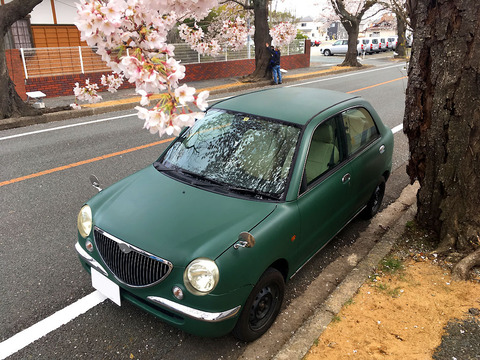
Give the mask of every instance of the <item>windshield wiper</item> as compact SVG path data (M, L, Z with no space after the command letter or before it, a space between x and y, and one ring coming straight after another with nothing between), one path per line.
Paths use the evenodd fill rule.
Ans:
M199 185L203 186L208 185L213 185L217 187L225 187L225 184L215 180L209 178L201 174L196 173L185 169L179 168L176 170L182 174L187 175L193 178L202 181L200 182L196 182L195 185Z
M161 162L159 161L157 161L153 163L153 166L159 171L176 171L176 169L175 168L171 168L166 166Z
M263 192L258 190L245 188L235 187L228 187L228 191L235 192L243 194L250 195L257 197L265 198L274 200L278 200L280 196L278 194L274 194Z

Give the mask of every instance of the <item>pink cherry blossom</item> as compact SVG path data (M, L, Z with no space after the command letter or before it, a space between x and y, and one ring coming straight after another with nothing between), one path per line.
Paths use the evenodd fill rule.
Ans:
M195 89L191 87L189 87L185 84L183 84L183 85L176 89L175 91L175 95L178 100L179 104L186 105L188 101L189 102L193 102L195 99L194 100Z
M197 106L200 110L205 111L208 106L208 104L206 101L209 95L209 91L205 90L205 91L200 92L197 97L196 102L195 102Z
M288 45L290 43L294 40L297 34L296 28L293 24L289 23L282 22L274 27L270 30L270 34L272 37L272 43L279 47Z

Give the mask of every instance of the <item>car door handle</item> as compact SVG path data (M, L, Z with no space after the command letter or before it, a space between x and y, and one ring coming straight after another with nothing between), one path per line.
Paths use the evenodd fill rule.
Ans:
M379 149L380 154L383 154L384 153L386 148L384 144L382 144Z
M342 183L345 184L349 182L351 178L351 175L348 173L346 174L342 177Z

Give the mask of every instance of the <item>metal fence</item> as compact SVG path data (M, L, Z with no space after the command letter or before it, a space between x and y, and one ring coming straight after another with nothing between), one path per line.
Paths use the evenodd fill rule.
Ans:
M96 48L78 46L78 47L36 48L24 48L20 49L25 75L25 79L37 77L65 75L90 73L95 72L109 72L110 70L96 53ZM251 59L255 57L255 49L253 44L248 45L238 51L226 51L216 56L205 56L199 54L184 43L175 44L175 58L185 64ZM295 40L287 46L281 48L282 55L304 54L305 50L305 40Z

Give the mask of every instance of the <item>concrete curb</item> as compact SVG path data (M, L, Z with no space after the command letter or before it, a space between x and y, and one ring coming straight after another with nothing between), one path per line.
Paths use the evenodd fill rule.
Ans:
M335 315L339 313L344 304L355 294L378 264L390 251L398 238L402 235L407 221L413 218L416 210L415 200L418 189L418 184L414 184L406 187L402 192L396 202L392 204L382 212L384 218L391 217L387 232L380 237L379 241L368 254L339 285L331 294L325 302L315 311L313 316L303 323L303 324L283 346L273 358L277 360L283 360L302 359L307 353L315 341L327 327ZM373 221L368 227L359 237L372 236L378 228L379 222Z

